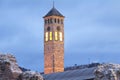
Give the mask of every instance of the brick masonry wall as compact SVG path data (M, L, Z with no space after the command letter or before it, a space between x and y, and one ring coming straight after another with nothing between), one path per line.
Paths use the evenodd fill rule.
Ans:
M56 23L52 22L54 23L45 24L44 27L44 73L46 74L56 72L62 72L64 71L64 24L60 24ZM62 39L63 41L57 40L56 42L55 37L55 31L60 32L62 32ZM46 37L45 33L47 32L52 32L52 36L53 34L52 39L52 40L45 41L45 35ZM50 18L55 19L55 18L57 19L61 19L59 20L64 19L63 17L53 16L49 16L51 17L46 17L45 20L52 19ZM57 30L58 25L60 27L60 31ZM47 30L48 27L50 27L50 31ZM58 38L59 40L59 37Z

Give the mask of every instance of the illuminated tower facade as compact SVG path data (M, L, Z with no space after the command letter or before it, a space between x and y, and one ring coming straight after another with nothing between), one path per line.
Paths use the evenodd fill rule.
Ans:
M64 16L54 7L43 17L44 19L44 73L47 74L57 72L63 72L64 70Z

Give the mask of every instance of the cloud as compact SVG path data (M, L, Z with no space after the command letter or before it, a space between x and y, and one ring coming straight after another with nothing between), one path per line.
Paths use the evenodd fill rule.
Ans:
M120 16L119 5L120 1L106 0L107 1L101 0L90 0L92 1L78 0L74 1L70 0L62 1L63 0L59 0L55 2L55 6L62 14L66 16L65 19L65 66L70 65L77 63L78 64L87 63L89 58L93 59L93 61L105 61L105 60L109 53L109 55L110 59L107 59L106 62L117 62L118 57L116 53L120 53L119 46L120 48L120 37L119 39L120 30L119 26ZM20 65L27 68L27 67L33 70L43 71L43 46L44 48L43 39L43 34L44 28L43 19L42 17L52 8L52 4L51 0L15 0L0 0L0 23L0 38L1 36L0 43L0 51L2 52L6 52L14 54L17 58ZM70 60L73 56L73 60L71 62ZM113 57L114 59L111 58Z
M66 44L66 47L70 47L65 51L71 52L67 50L69 50L69 48L73 49L72 53L76 52L77 53L81 51L82 53L86 52L86 54L91 53L96 53L96 51L103 53L118 53L120 52L118 48L120 43L119 33L120 35L119 29L120 31L119 25L120 17L119 15L120 11L119 11L115 8L118 8L118 2L116 5L111 1L106 1L100 0L102 1L97 1L93 2L91 1L89 2L83 1L82 5L75 6L72 12L70 12L71 10L69 9L68 14L67 20L70 19L68 20L70 21L66 21L65 29L67 31L65 35L66 36L65 40ZM66 26L69 26L69 28L67 27ZM69 14L69 13L73 13L71 14ZM75 11L77 12L74 12Z

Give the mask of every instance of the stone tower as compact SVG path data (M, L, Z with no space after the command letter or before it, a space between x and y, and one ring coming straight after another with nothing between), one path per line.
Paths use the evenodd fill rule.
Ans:
M64 70L64 16L54 7L43 17L44 19L44 73L47 74L57 72L63 72Z

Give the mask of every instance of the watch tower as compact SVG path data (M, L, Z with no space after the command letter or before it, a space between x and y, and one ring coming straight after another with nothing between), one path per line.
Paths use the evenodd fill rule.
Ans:
M64 70L64 17L53 5L53 8L43 17L44 19L44 73L47 74L57 72L63 72Z

